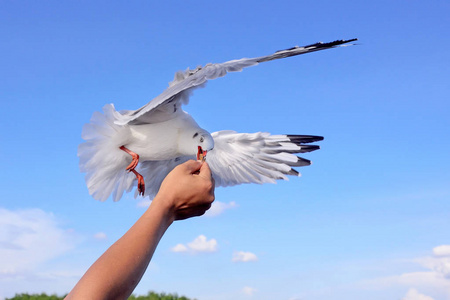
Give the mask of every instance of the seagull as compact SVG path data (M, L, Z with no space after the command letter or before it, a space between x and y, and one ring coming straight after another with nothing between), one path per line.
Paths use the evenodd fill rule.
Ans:
M210 133L199 126L193 118L180 107L188 103L193 90L203 87L207 81L225 76L228 72L237 72L260 63L346 45L358 39L349 39L325 43L321 42L305 46L298 46L276 52L270 55L254 58L245 58L214 64L209 63L204 66L177 72L167 88L159 95L137 110L127 110L117 111L112 103L103 106L103 112L94 112L89 123L84 125L81 136L85 140L78 148L80 171L86 173L85 179L90 194L95 200L105 201L111 196L114 201L120 200L124 192L129 192L136 186L135 196L154 197L166 175L176 166L190 159L207 160L216 186L230 186L247 183L275 183L277 179L288 180L287 175L301 176L293 167L309 166L312 162L295 154L310 152L320 148L309 143L324 140L322 136L306 135L273 135L265 132L243 133L227 130Z

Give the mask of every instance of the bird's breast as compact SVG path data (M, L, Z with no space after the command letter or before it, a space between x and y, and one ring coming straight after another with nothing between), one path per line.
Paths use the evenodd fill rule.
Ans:
M126 147L139 155L141 161L150 160L165 160L174 158L179 156L177 143L178 139L178 128L164 123L137 125L130 125L130 133L129 142Z

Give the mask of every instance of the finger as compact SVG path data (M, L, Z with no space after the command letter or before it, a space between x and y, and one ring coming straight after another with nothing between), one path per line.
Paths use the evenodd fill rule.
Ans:
M184 170L190 174L192 174L200 170L202 165L202 163L198 161L192 160L190 160L180 165L183 166Z
M209 202L202 205L200 205L196 208L200 211L204 211L202 212L204 213L211 208L212 204L213 203L209 203Z
M207 162L204 162L201 166L200 171L200 175L209 180L212 179L212 175L211 170Z
M193 217L198 217L204 215L207 210L211 207L211 204L209 203L201 205L200 205L193 207L192 207L185 209L179 211L176 217L176 220L182 220Z

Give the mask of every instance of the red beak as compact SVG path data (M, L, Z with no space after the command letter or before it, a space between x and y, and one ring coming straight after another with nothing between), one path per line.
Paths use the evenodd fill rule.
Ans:
M197 159L197 160L204 161L206 160L206 156L207 152L206 149L204 152L201 146L198 146Z

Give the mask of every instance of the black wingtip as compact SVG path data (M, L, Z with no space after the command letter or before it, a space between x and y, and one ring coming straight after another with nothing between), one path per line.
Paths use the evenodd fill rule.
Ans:
M298 171L292 168L285 174L295 176L299 176L300 174Z
M308 135L287 135L291 142L298 144L306 143L310 143L324 140L324 137L322 136Z
M303 153L310 152L321 149L319 145L300 145L301 148L299 152L297 153Z
M330 42L325 43L321 42L305 46L303 47L305 48L309 48L313 47L320 48L329 48L334 47L352 42L359 40L356 38L352 38L354 39L344 40L337 40Z
M297 156L297 162L288 164L293 167L299 167L308 166L312 164L312 162L310 160Z
M330 42L322 43L324 42L319 42L300 47L298 46L293 47L286 49L275 51L277 52L275 53L288 51L300 48L302 48L310 50L311 51L315 51L336 47L341 45L350 43L359 40L356 38L352 38L354 39L342 40L337 40ZM315 48L313 49L309 49L307 48ZM351 44L349 45L353 45L355 44Z

